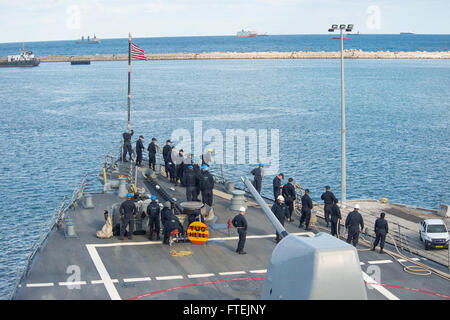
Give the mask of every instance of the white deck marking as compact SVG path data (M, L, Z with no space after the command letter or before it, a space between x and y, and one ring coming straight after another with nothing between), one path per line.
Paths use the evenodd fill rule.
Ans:
M30 283L25 285L28 287L47 287L54 286L54 283Z
M374 261L368 261L369 264L382 264L393 263L393 261L391 260L376 260Z
M121 300L121 298L113 282L96 249L95 245L86 245L87 249L96 268L101 278L101 279L104 283L106 289L112 300Z
M188 278L191 279L196 278L211 277L215 275L214 273L207 273L205 274L194 274L188 275Z
M360 265L365 265L365 263L364 262L360 262Z
M174 276L167 276L155 277L157 281L158 280L170 280L183 279L183 276L181 275L176 275Z
M70 286L81 285L85 285L87 284L86 281L76 281L72 282L59 282L59 286Z
M380 293L388 299L391 300L401 300L396 296L394 295L384 287L380 285L374 285L376 284L380 284L377 282L372 278L364 272L362 270L362 274L364 279L367 283L371 283L375 284L370 286Z
M234 271L232 272L219 272L219 275L231 275L244 274L247 272L243 271Z
M267 271L267 269L262 269L260 270L251 270L248 272L253 273L266 273Z
M149 277L143 277L139 278L131 278L123 279L124 282L136 282L151 281L151 278Z
M401 263L408 262L408 260L404 259L397 259L398 262L403 262ZM409 260L417 261L421 260L418 258L409 258Z
M256 239L271 238L275 238L275 234L268 234L266 235L247 235L246 239ZM237 236L233 236L231 237L211 238L209 238L207 242L214 241L219 241L236 240L240 238ZM310 232L301 232L299 233L291 233L289 234L296 235L300 235L312 237L314 236L314 234Z
M102 280L93 280L92 279L91 284L104 284L104 281ZM114 283L118 283L120 281L117 279L112 279L111 281Z

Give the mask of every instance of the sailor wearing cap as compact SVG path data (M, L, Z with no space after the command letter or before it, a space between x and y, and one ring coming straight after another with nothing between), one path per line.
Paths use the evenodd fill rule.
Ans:
M300 229L303 225L303 222L305 222L305 230L310 230L309 225L310 221L311 213L313 206L312 200L309 195L310 192L309 189L306 189L304 194L301 199L302 206L301 211L301 215L299 227Z
M360 231L359 226L361 226L361 232L363 232L364 228L364 224L363 219L360 213L358 212L360 208L359 204L355 204L354 209L353 211L348 214L345 223L345 227L348 231L348 234L347 243L351 243L351 241L356 248L359 239L359 235Z
M376 235L371 251L374 251L377 245L380 243L380 249L379 253L383 253L384 251L383 250L385 242L386 234L387 234L389 229L388 227L388 223L385 219L385 213L381 212L380 216L381 217L376 220L374 228L374 231Z
M156 196L152 194L151 198L151 202L147 207L146 215L149 217L149 240L153 240L153 232L155 229L156 235L156 240L160 240L160 207L156 200L157 200Z
M127 225L129 226L128 239L132 239L132 235L134 225L131 220L136 218L137 209L135 205L135 203L132 199L132 195L131 193L127 193L126 198L127 196L127 200L126 200L121 204L119 212L120 212L120 220L121 222L120 235L119 239L122 240L126 230Z
M155 171L156 155L156 143L157 139L156 138L152 138L152 140L147 149L148 150L149 158L149 168L150 168L154 171Z
M245 244L248 225L246 220L244 216L246 211L245 207L240 207L239 212L233 219L232 222L233 226L237 228L239 239L237 247L236 252L240 254L245 254L247 253L243 250Z
M171 152L172 150L171 145L171 141L169 140L167 140L162 152L165 165L166 178L167 177L168 179L170 175L171 180L172 178L170 174Z
M321 195L321 199L324 200L324 214L327 227L329 226L329 217L331 213L331 208L332 206L337 200L333 193L330 190L330 186L327 186L325 187L326 191Z
M141 134L136 142L136 156L137 154L136 161L136 166L141 166L142 164L142 153L145 148L143 144L144 137Z
M284 224L285 218L289 218L289 212L288 208L285 204L284 201L284 197L280 195L274 203L271 209L272 211L283 226L284 226ZM281 239L281 236L276 231L276 237L275 241L278 243Z
M250 173L254 175L254 179L253 184L258 193L261 193L262 181L262 180L264 176L264 164L260 163L258 166L258 168L253 169Z

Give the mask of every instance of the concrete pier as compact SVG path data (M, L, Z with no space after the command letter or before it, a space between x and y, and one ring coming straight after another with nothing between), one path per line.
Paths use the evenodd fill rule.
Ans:
M340 59L340 52L327 52L323 51L317 52L308 51L274 52L213 52L191 53L152 53L146 54L147 60L201 60L224 59ZM396 52L384 51L370 52L354 49L344 50L344 57L347 59L450 59L450 51L434 52L419 51L411 52ZM124 61L128 59L128 54L97 54L93 55L61 55L39 56L40 62L69 62L72 60L109 61ZM3 57L0 60L7 59Z

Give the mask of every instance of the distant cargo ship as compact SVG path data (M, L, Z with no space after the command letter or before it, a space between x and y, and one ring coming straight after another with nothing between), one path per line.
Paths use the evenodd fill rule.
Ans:
M35 58L34 54L30 51L26 50L22 47L20 54L16 55L8 55L7 60L5 61L0 61L0 67L34 67L39 65L40 61L39 59Z
M236 36L240 38L256 37L257 35L258 34L254 31L247 31L243 29L242 30L237 32Z
M93 38L90 38L90 36L87 36L87 38L84 38L84 36L80 37L82 38L78 40L75 42L78 44L96 44L100 43L100 39L96 37L95 33Z

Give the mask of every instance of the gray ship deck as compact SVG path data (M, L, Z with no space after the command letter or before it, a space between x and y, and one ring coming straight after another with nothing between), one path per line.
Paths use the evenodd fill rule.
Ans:
M207 244L176 243L172 246L165 245L158 241L148 241L146 234L121 241L116 237L109 239L98 239L95 234L104 224L103 212L114 204L124 201L114 194L93 194L94 209L76 208L71 214L74 219L77 238L66 238L62 230L56 230L50 237L31 267L29 275L19 287L18 299L175 299L179 300L258 299L262 290L267 266L272 252L276 245L274 238L274 229L261 209L250 201L246 216L249 226L245 250L249 253L245 255L236 254L237 234L233 227L229 235L227 229L213 230ZM379 268L382 284L367 289L368 299L448 299L450 295L449 282L435 275L417 276L404 272L402 266L388 255L364 250L365 246L359 246L359 256L362 271L366 281L373 282L367 274L372 274L374 265ZM221 185L217 185L214 207L218 224L225 224L236 214L227 210L229 201ZM174 192L168 189L170 185L164 177L158 177L156 181L177 199L184 200L184 188L176 187ZM288 232L306 236L303 229L298 228L298 218L293 222L284 224ZM422 257L410 254L415 259L448 273L447 268ZM322 222L319 218L313 233L321 231ZM140 176L138 186L142 187L145 183ZM387 249L395 250L388 244ZM180 255L173 255L173 250ZM192 254L183 255L184 251Z

